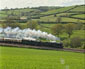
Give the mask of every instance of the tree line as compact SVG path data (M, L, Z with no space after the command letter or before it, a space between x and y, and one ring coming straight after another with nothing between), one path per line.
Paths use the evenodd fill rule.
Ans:
M69 23L64 25L62 24L57 24L51 28L53 34L56 35L62 39L60 36L61 34L66 33L68 34L68 37L62 40L63 42L64 47L78 48L82 48L85 49L85 42L84 44L85 39L83 38L84 39L80 38L81 37L76 35L76 37L71 37L75 30L85 30L85 25L84 25L80 23L76 24ZM65 36L65 35L64 34L64 36Z

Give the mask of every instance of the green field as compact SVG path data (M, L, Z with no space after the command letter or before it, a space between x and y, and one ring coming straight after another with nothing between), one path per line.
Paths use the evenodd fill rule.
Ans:
M75 15L72 17L84 18L85 18L85 14L81 14L79 15Z
M62 21L65 22L77 22L78 20L79 19L70 18L66 17L62 17ZM82 23L85 23L85 20L80 20Z
M81 12L85 10L85 5L81 5L83 6L77 6L79 7L75 8L72 10L70 11L81 11Z
M81 53L68 52L60 51L44 50L30 49L22 48L6 47L0 47L0 53L1 51L0 60L1 58L0 66L1 68L0 69L84 69L85 65L84 67L84 60L85 54Z
M51 14L59 12L63 12L68 10L74 7L75 6L69 6L71 7L66 7L55 10L53 10L42 13L40 13L46 15L44 14L48 15L46 14Z
M56 22L58 17L55 17L52 15L48 16L42 17L38 20L41 21L46 21L49 22L47 21L52 22ZM61 17L61 22L69 22L67 23L72 22L77 22L78 20L78 19L71 18L67 17ZM84 14L80 15L82 14L78 15L73 16L73 17L84 18ZM80 22L85 23L85 20L80 20L79 18L79 21L82 21ZM62 15L64 15L64 13L60 13L62 14L58 14L57 16ZM65 12L65 14L66 14L66 13ZM68 14L68 13L67 12L67 14ZM70 16L70 13L69 14Z
M46 11L42 11L39 9L38 9L34 8L36 9L28 8L15 9L13 10L11 9L7 11L0 11L0 17L1 17L0 21L3 20L5 20L3 19L9 15L11 16L12 12L15 16L13 17L17 16L15 17L19 17L19 16L24 17L22 16L21 16L22 13L23 11L24 13L25 14L28 12L30 12L28 13L32 15L31 16L31 17L35 17L40 16L40 18L41 19L33 19L31 20L40 21L44 21L48 22L46 21L52 22L56 22L58 17L60 16L64 16L66 17L62 17L61 23L62 22L69 22L67 23L72 22L77 22L78 20L82 22L83 23L85 23L85 20L79 19L76 18L80 18L85 18L84 15L85 17L85 14L79 13L76 12L84 12L84 9L85 5L77 5L79 6L74 6L62 7L50 10ZM69 16L74 17L75 18L69 18ZM25 16L29 17L30 15L26 15ZM48 16L47 15L47 14L52 14ZM45 15L46 16L42 17L41 16ZM53 15L56 14L56 17ZM39 14L36 13L40 12L39 13ZM59 14L56 13L59 12ZM70 11L75 11L73 12ZM32 13L30 13L31 11ZM74 14L76 15L73 15ZM71 15L72 15L73 16L71 16Z

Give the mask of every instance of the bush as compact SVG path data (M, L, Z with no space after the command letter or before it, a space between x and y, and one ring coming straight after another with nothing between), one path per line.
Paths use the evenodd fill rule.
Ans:
M63 43L64 48L65 47L69 47L70 45L70 41L68 40L64 40Z
M63 25L59 24L57 24L51 28L52 32L54 35L58 35L58 38L61 33L62 33L63 29Z
M81 47L81 41L80 37L73 37L72 39L71 37L70 44L71 48L76 48Z
M85 44L83 44L81 48L84 49L85 49Z
M66 24L65 27L65 32L69 35L69 39L73 33L73 32L75 29L75 24L74 24L68 23L70 24Z
M38 22L36 21L29 21L31 22L27 22L28 28L33 29L37 29L38 27Z

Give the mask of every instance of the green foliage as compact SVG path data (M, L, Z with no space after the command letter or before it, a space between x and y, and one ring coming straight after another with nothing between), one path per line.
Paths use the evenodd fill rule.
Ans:
M37 29L38 27L38 23L35 21L30 21L27 23L28 27L28 28L33 29Z
M57 21L59 24L62 20L62 18L61 17L57 17Z
M3 29L4 28L9 27L16 28L17 27L22 28L23 26L19 24L21 23L7 23L5 24L6 23L2 24Z
M9 18L9 17L5 19L4 23L15 23L16 21L11 18Z
M19 24L15 27L19 27L20 29L24 29L28 28L27 23L26 24L22 24L18 23Z
M85 49L85 43L84 43L81 48L84 49Z
M73 31L75 28L75 24L66 24L65 27L65 32L69 35L69 39L70 37L73 33Z
M82 22L79 20L77 20L76 30L77 28L77 30L81 30L83 26Z
M8 26L13 28L18 27L20 27L20 24L19 23L15 23L17 22L9 18L8 18L3 22L2 26L3 28L8 27Z
M70 47L70 40L69 39L65 39L64 41L63 39L63 46L66 47Z
M66 49L68 47L71 48L76 48L85 49L85 42L84 44L85 40L85 39L79 38L81 37L75 36L77 37L72 37L71 39L67 39L63 40L63 45Z
M85 30L85 25L83 25L82 28L82 30Z
M58 36L62 33L63 27L61 24L55 24L57 25L53 26L51 30L52 30L53 34L58 35Z
M70 44L71 42L71 48L76 48L81 47L81 38L79 37L75 37L71 38L71 40Z

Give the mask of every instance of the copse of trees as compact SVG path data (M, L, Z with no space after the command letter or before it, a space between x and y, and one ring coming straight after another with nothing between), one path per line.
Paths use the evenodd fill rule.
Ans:
M63 24L65 25L59 24L57 24L51 28L53 34L56 35L61 38L62 37L58 35L66 33L68 34L68 37L63 40L63 46L65 47L76 48L80 48L85 49L84 39L82 39L78 36L79 37L71 37L71 36L75 30L79 30L84 26L85 26L85 25L83 25L79 26L82 27L78 29L79 25L77 24L67 23L69 24ZM69 38L71 39L68 39Z
M3 23L2 26L3 28L10 27L14 28L18 27L22 29L25 27L19 23Z
M69 24L71 23L67 24L63 27L65 27L65 32L68 34L69 38L70 38L73 33L73 30L75 30L75 24Z
M64 26L61 24L57 24L51 28L52 32L54 35L58 35L58 37L61 33L66 32L68 34L69 38L70 38L73 33L73 29L74 31L76 26L75 24L69 24L71 23L64 25Z
M70 38L72 39L65 39L63 42L63 46L65 47L76 48L80 48L85 49L85 44L83 42L82 44L82 39L78 36L74 37Z
M15 20L9 17L7 18L6 18L2 25L3 28L9 27L8 26L13 28L18 27L22 29L27 28L34 29L38 29L38 22L37 21L33 21L31 20L28 22L24 24L21 24L19 23Z
M38 29L38 23L35 21L30 21L32 22L28 22L25 24L15 23L17 22L13 23L3 23L2 26L4 28L8 27L8 26L13 28L18 27L21 29L29 28L32 29Z
M79 20L77 20L76 30L81 30L83 26L82 22Z
M38 29L38 22L36 21L31 21L27 22L27 24L28 28L33 29Z
M52 32L54 35L58 35L58 38L61 33L62 33L63 29L63 26L61 24L57 24L51 28Z
M56 21L59 23L62 21L62 17L58 16Z
M72 39L71 37L70 44L71 48L76 48L81 47L81 38L79 37L73 37Z
M11 18L7 17L4 22L5 23L15 23L16 21Z
M82 28L82 30L85 30L85 25L83 25Z

